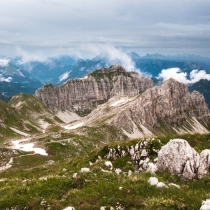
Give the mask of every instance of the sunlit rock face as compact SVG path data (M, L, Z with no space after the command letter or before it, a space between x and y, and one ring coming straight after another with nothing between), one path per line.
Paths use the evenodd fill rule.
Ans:
M149 88L153 86L152 80L148 78L145 78L136 72L128 72L122 67L118 65L114 65L109 68L103 68L92 73L83 78L73 79L69 80L61 86L46 85L36 91L35 95L52 111L54 112L58 110L67 110L84 113L88 113L96 108L100 104L104 103L112 97L116 95L129 96L134 96L139 94Z
M186 140L180 139L173 139L175 140L170 140L170 142L164 146L162 148L158 153L157 169L160 171L168 171L174 174L176 174L182 176L186 179L192 179L196 178L199 165L199 155L189 144Z
M156 166L158 171L168 171L174 174L176 174L186 179L191 180L196 178L200 179L209 174L210 170L210 150L208 149L203 150L200 154L200 155L192 148L186 140L180 139L174 139L169 141L169 143L162 147L162 148L158 153L158 158Z
M199 123L201 121L208 122L210 118L209 110L205 102L204 98L199 92L195 91L191 93L188 91L187 86L173 79L168 79L170 80L165 81L162 85L153 87L148 89L144 92L125 109L122 113L116 114L111 123L129 133L134 133L137 129L142 132L148 134L145 136L149 136L149 131L158 131L158 129L167 129L171 132L174 132L182 134L186 132L199 133L205 133L209 132L204 126ZM188 127L183 127L186 123ZM147 131L144 129L147 128Z

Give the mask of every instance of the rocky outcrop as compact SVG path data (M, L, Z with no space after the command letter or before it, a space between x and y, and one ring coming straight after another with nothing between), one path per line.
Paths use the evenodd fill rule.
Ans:
M46 85L36 91L35 95L53 112L60 110L67 110L85 114L88 113L94 109L100 104L105 102L113 96L118 95L134 96L144 91L152 86L152 80L144 77L135 72L126 72L124 68L118 65L114 65L109 68L103 68L92 73L83 78L75 79L68 80L67 82L60 86L55 87L51 85Z
M168 171L174 174L180 175L187 179L192 179L196 178L199 165L199 154L192 148L191 147L186 140L178 139L173 139L175 140L170 140L170 142L164 146L162 148L158 153L157 169L160 171Z
M210 173L210 150L208 149L202 151L200 155L190 146L186 140L180 139L174 139L169 141L169 143L162 147L160 151L158 153L158 158L156 166L158 171L168 171L174 174L176 174L184 178L185 179L191 180L197 178L201 178Z
M111 122L112 124L130 134L134 133L137 127L142 133L146 128L153 132L167 130L170 132L185 133L183 132L190 133L191 131L205 133L209 131L204 127L197 121L208 122L210 118L209 110L205 102L204 97L200 93L196 91L189 93L187 86L182 83L180 83L173 79L169 79L160 86L156 86L147 90L143 93L135 100L122 112L115 115Z
M201 178L205 176L209 173L210 169L210 150L208 149L206 149L202 151L200 155L200 163L198 169L198 178Z

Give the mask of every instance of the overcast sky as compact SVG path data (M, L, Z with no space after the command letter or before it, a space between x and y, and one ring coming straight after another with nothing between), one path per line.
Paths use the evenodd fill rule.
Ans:
M77 54L83 51L97 51L97 47L102 48L107 45L116 47L124 51L134 51L142 55L149 53L176 54L185 53L204 55L210 57L210 0L6 0L1 2L0 7L0 43L1 55L12 56L18 54L28 53L49 56L59 54Z

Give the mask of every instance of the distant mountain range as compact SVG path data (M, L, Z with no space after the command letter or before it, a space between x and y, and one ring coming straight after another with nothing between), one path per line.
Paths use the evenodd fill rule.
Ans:
M44 84L52 84L56 86L62 84L71 78L81 78L97 69L104 67L108 67L114 64L122 65L123 61L118 59L112 59L101 56L97 56L91 59L83 59L73 56L64 55L56 57L51 57L43 61L36 61L22 62L20 57L10 58L0 57L0 98L7 102L13 95L23 92L24 93L34 94L36 89L40 88ZM144 56L139 56L137 53L133 52L128 54L134 64L136 69L138 69L146 75L150 75L152 77L155 84L159 84L157 77L163 69L178 67L184 72L190 73L194 69L202 70L205 69L207 73L210 73L210 59L202 56L184 54L172 56L166 56L159 54L148 54ZM191 85L190 88L198 88L198 86ZM204 89L199 86L200 91ZM206 82L207 84L210 82L206 80ZM205 85L204 88L208 86L209 85Z

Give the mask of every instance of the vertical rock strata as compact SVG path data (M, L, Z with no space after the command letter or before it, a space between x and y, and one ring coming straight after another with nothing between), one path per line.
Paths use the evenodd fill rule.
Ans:
M116 115L113 119L111 123L117 127L121 128L130 133L132 133L135 126L137 126L141 131L143 126L151 130L158 130L158 128L163 128L173 130L172 128L178 129L183 126L187 123L186 131L190 131L191 128L195 130L193 127L196 121L208 122L210 118L209 110L205 102L203 95L196 91L189 93L187 86L182 83L180 83L173 79L169 79L160 86L156 86L147 90L143 93L131 104L121 113Z
M114 65L109 68L103 68L94 72L83 78L77 79L72 79L60 86L55 87L51 85L46 85L36 91L35 95L53 112L60 110L66 110L75 111L81 113L88 113L94 109L100 104L105 102L113 96L118 95L135 96L149 88L152 87L152 80L144 77L135 72L126 72L124 68L118 65Z

